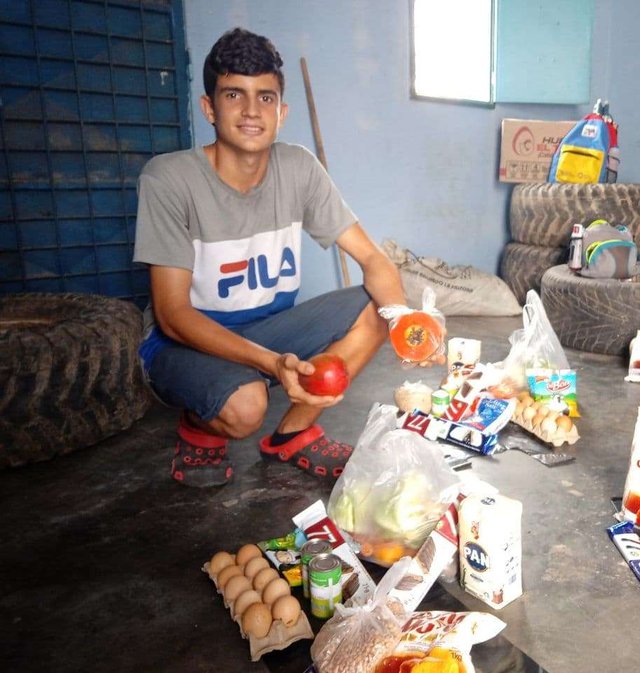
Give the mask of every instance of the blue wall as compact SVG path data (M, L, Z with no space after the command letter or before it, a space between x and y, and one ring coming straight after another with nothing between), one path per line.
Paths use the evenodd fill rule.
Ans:
M285 61L286 99L291 109L280 139L315 148L299 61L304 56L309 69L329 171L345 198L375 241L391 238L420 255L437 256L452 264L469 264L495 274L502 249L508 238L508 203L512 185L497 182L500 121L507 117L558 120L579 119L591 106L497 104L494 109L412 100L409 95L409 0L224 0L184 0L187 41L193 63L192 99L195 144L208 144L214 135L201 116L197 101L202 92L201 65L212 44L225 30L239 25L271 38ZM640 115L636 73L639 67L640 4L635 0L596 0L593 40L592 99L609 99L613 116L619 122L622 159L619 176L620 182L640 182ZM324 252L310 240L305 240L302 299L339 286L339 274L335 252ZM358 269L350 265L352 282L359 282Z

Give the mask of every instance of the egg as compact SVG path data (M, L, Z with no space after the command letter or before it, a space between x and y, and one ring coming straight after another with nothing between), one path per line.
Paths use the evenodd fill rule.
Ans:
M537 413L531 419L531 423L532 427L536 428L540 425L544 418L544 415Z
M271 612L268 606L263 603L255 603L246 608L241 618L242 628L245 634L259 638L265 637L269 632L272 622Z
M541 404L538 408L538 413L544 416L546 416L549 412L550 411L549 407L543 404Z
M232 555L228 552L224 551L220 551L213 555L209 563L209 574L214 578L223 568L233 564L234 562Z
M271 607L271 613L274 620L281 620L286 627L293 626L298 620L301 610L300 604L296 597L292 595L285 595L287 596L282 596L275 601Z
M557 429L556 421L554 419L548 417L544 417L540 425L540 431L549 435L554 435Z
M277 578L270 581L264 588L262 592L262 599L264 603L270 606L281 596L290 595L290 587L287 581L282 578Z
M227 566L220 571L216 577L216 581L219 589L224 592L225 585L231 577L238 575L242 575L242 569L238 566L234 564L234 565Z
M261 557L256 557L249 560L244 567L244 574L252 580L255 576L261 569L270 567L268 562L266 558L259 556Z
M262 568L253 578L253 588L257 591L261 593L266 585L272 580L279 577L278 571L275 568L269 567L267 568Z
M558 430L567 433L572 429L573 423L569 417L562 414L556 419L556 423Z
M522 405L526 407L531 405L534 401L532 397L530 396L528 392L522 392L524 393L520 393L519 398L522 404Z
M242 574L231 577L226 583L223 592L224 597L228 602L235 601L241 593L251 589L251 580L243 575Z
M250 589L240 594L234 602L233 607L233 616L237 618L241 617L247 608L254 603L260 603L261 599L259 593L252 589Z
M253 544L246 544L239 549L236 554L236 563L240 566L244 566L253 558L262 557L262 553L260 549L257 545Z
M524 410L522 414L522 418L526 421L530 421L536 414L536 410L530 406L527 406Z

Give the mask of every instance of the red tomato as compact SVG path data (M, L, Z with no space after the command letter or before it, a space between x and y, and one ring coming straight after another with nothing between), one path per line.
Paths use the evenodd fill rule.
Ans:
M350 377L345 362L340 356L330 353L321 353L309 359L309 362L314 365L315 371L309 375L300 375L299 380L302 387L305 391L313 395L322 396L336 396L341 394L348 388L350 381Z

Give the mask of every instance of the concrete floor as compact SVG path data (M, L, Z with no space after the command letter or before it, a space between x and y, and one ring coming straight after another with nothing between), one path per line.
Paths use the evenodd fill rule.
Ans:
M247 646L201 567L214 552L286 533L292 528L291 517L319 498L328 500L331 488L287 465L260 462L254 437L234 446L235 481L221 489L202 491L182 487L168 477L178 412L157 405L131 429L96 446L51 461L0 473L0 578L0 668L4 673L147 672L175 673L264 671L302 673L309 662L309 640L251 664ZM623 382L627 364L623 359L566 350L571 364L578 372L578 393L582 417L577 423L582 438L575 447L576 462L550 469L517 451L472 459L472 471L522 503L524 595L496 614L508 624L502 636L473 650L478 673L568 673L638 669L638 584L604 531L613 521L609 498L621 495L628 464L640 386ZM335 436L355 443L372 402L392 402L393 390L405 380L420 380L436 386L445 369L403 371L387 345L351 388L343 404L326 412L321 422ZM448 319L449 335L483 339L482 362L498 361L508 353L508 335L521 325L518 318L464 319ZM421 608L492 610L452 584L434 587ZM286 406L281 391L276 391L263 433L270 432ZM503 433L505 441L532 442L523 431L511 425Z

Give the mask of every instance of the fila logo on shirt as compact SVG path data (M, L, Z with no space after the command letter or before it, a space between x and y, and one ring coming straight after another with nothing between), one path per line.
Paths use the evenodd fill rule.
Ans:
M294 253L290 247L286 246L282 252L279 268L270 270L268 266L268 258L264 254L233 262L220 264L220 273L225 275L218 282L218 294L220 298L227 298L232 287L246 283L249 290L255 290L259 288L271 288L276 286L280 277L292 277L296 275L296 265Z

